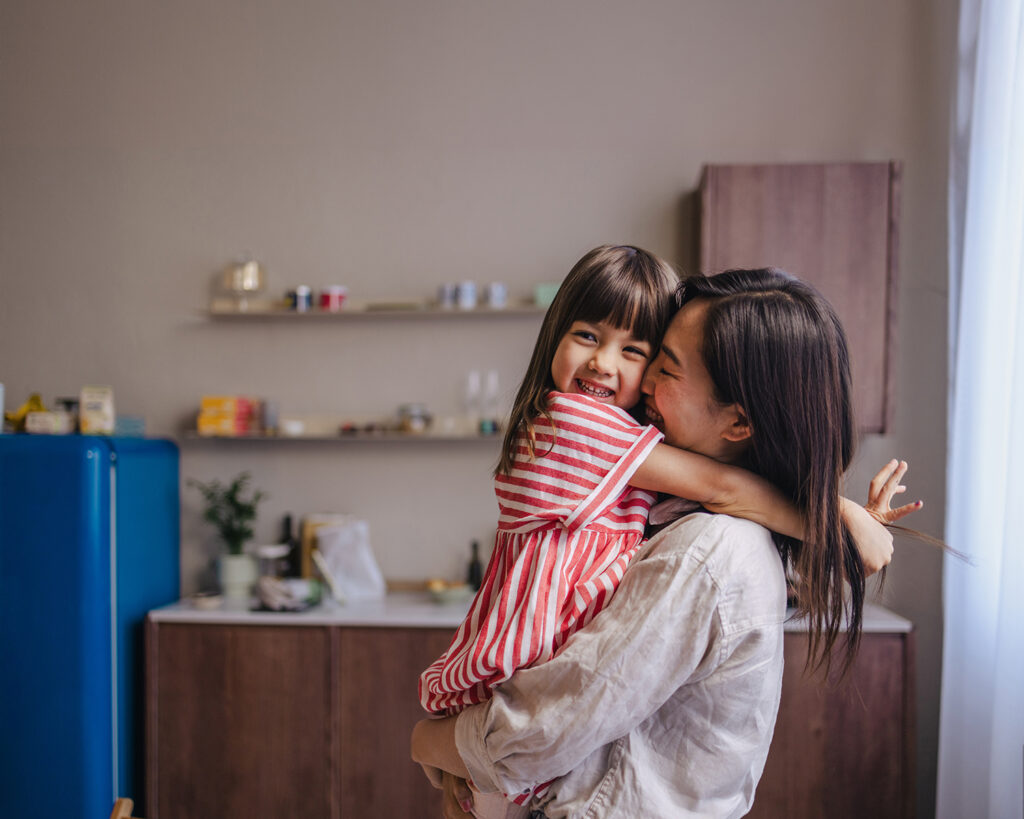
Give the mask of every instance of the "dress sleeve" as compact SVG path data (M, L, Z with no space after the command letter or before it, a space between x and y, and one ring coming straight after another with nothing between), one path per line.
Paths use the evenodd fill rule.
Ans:
M539 418L536 425L536 455L531 459L524 443L518 447L511 475L496 477L495 487L502 513L502 527L511 528L528 520L559 520L571 531L586 527L616 504L627 489L632 476L664 436L653 427L640 425L626 412L616 407L599 403L585 396L550 393L548 407L552 419Z
M717 610L718 589L691 550L672 549L633 563L607 608L547 663L517 671L511 679L494 689L491 701L463 710L456 724L456 744L476 786L483 792L520 793L571 771L596 750L626 734L657 711L682 686L711 672L721 660L722 648ZM697 545L702 538L721 538L722 528L703 515L689 519L662 537L685 538Z

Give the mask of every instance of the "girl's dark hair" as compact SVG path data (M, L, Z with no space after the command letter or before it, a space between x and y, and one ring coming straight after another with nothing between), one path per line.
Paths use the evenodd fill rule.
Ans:
M561 285L545 316L527 371L516 395L496 472L508 475L511 470L518 439L523 436L531 456L536 456L534 422L540 416L550 417L547 408L547 394L555 388L551 375L552 364L557 347L574 321L598 322L605 321L620 329L629 329L638 339L646 341L657 350L669 318L678 277L670 265L650 252L629 245L602 245L588 252L574 266Z
M708 300L702 355L720 403L741 405L753 431L742 465L767 479L787 495L806 518L804 542L774 534L788 572L796 575L797 613L806 617L809 629L808 667L831 669L831 653L846 623L846 638L841 673L847 672L858 648L865 594L865 570L857 548L840 520L839 499L842 478L852 460L855 442L848 349L843 327L830 304L811 286L778 269L733 270L710 277L690 276L679 285L679 306L695 299ZM849 605L845 604L844 585L850 586Z

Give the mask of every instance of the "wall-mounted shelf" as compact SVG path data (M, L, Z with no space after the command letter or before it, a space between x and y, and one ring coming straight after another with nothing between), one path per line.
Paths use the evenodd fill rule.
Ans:
M482 307L472 309L442 308L432 305L416 305L400 306L396 303L376 305L347 306L338 311L314 309L302 312L284 308L239 310L215 307L199 311L203 315L214 320L295 320L300 321L373 319L402 317L449 318L456 319L478 317L498 318L505 317L543 316L546 309L532 304L511 306L502 309Z
M209 442L252 443L268 444L309 443L390 443L394 442L413 443L430 443L489 442L500 443L503 434L490 435L429 434L425 433L412 434L395 432L363 433L328 436L322 435L201 435L192 431L179 434L178 440L184 443Z

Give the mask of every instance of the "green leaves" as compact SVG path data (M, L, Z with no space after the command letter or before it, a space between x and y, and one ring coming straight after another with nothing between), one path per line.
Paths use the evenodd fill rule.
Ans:
M236 476L230 484L224 484L217 479L204 483L191 478L186 483L198 489L205 501L204 519L213 524L227 547L230 554L241 554L245 543L254 536L250 523L256 519L258 505L267 496L261 490L254 490L248 498L244 497L251 479L250 473L246 471Z

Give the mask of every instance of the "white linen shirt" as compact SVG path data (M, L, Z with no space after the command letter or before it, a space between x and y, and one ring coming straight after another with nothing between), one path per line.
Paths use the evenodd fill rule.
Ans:
M755 523L722 515L694 514L664 528L641 549L607 608L547 663L521 670L494 691L492 700L461 712L456 723L456 744L477 789L517 794L558 776L539 806L550 819L569 817L740 817L750 809L768 752L780 700L786 594L782 564L769 532Z

